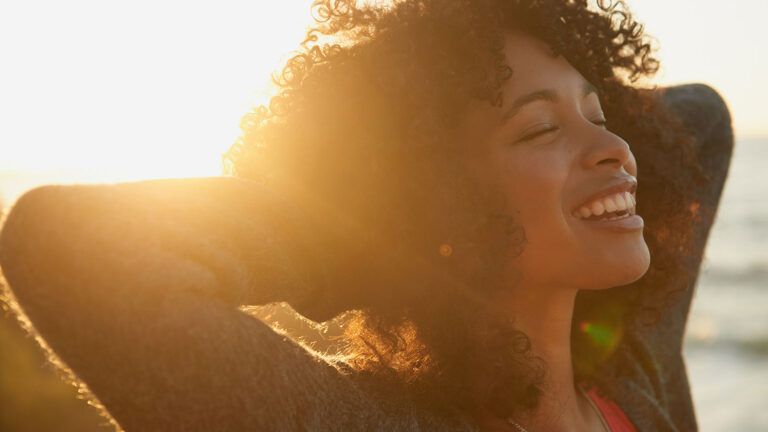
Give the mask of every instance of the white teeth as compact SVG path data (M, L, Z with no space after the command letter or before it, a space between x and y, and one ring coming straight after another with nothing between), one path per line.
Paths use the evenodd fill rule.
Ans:
M600 201L596 201L591 204L590 209L593 214L598 216L604 213L605 209L603 203Z
M626 210L628 206L624 199L623 194L617 194L612 197L613 200L616 204L617 210Z
M634 207L636 203L634 199L634 196L628 192L625 192L624 195L625 199L627 203L628 207Z
M623 192L599 199L582 206L572 213L574 217L586 219L593 215L599 216L607 212L609 213L621 211L626 211L626 214L622 216L613 216L603 220L611 220L624 218L634 214L634 208L636 204L635 197L629 192Z

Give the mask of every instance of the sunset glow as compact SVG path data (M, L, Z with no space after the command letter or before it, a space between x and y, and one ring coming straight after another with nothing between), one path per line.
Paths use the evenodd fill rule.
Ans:
M310 20L308 1L199 3L195 2L133 2L123 3L77 0L70 2L36 1L4 3L0 17L0 56L5 64L0 71L0 114L3 119L0 128L0 181L5 196L16 194L4 179L10 176L43 174L51 181L67 180L80 181L111 181L161 177L215 176L221 172L221 155L238 137L240 117L254 104L266 101L271 91L270 73L286 60L304 36L305 27Z
M65 2L32 0L6 3L0 15L0 57L5 65L0 70L0 155L0 193L11 198L18 190L3 180L11 176L45 173L47 181L114 181L146 178L218 175L221 171L221 155L239 135L239 119L252 105L265 102L273 89L269 83L270 73L280 67L300 41L310 20L309 0L268 2L254 1L233 1L213 3L140 1L127 3L80 0ZM681 1L643 0L630 3L649 33L660 41L663 68L658 83L707 82L720 90L731 104L738 136L768 135L762 102L768 98L768 88L761 77L768 76L768 60L757 53L765 44L758 20L768 12L767 4L758 0L740 1L738 10L716 1Z

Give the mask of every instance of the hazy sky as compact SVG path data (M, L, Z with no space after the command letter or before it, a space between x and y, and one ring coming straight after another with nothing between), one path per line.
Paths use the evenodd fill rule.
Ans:
M237 138L239 119L253 103L264 100L270 71L279 66L298 43L309 20L308 0L199 2L195 1L24 0L0 1L0 170L84 170L100 178L125 178L218 175L221 153ZM768 98L767 38L762 29L768 10L768 2L760 0L641 0L629 2L650 33L658 38L665 68L658 81L662 83L707 82L723 93L733 112L738 137L768 136L765 104Z
M765 29L766 18L768 14L768 1L764 0L630 0L628 3L640 21L644 23L647 32L658 40L663 69L658 78L659 83L705 82L715 87L724 96L732 111L737 137L768 137L768 66L768 36Z

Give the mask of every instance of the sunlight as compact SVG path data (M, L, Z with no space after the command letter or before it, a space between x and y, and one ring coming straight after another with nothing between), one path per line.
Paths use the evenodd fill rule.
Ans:
M114 181L147 178L219 175L221 171L221 155L238 137L240 118L252 105L265 102L274 91L270 83L270 72L279 68L302 39L310 19L309 0L274 2L242 1L211 4L183 2L156 2L144 1L121 3L81 0L62 2L33 0L7 3L0 17L0 55L5 61L0 73L0 113L4 123L0 130L2 194L10 200L18 187L8 184L9 171L46 181Z
M274 90L268 79L298 45L311 19L308 0L269 2L235 0L209 4L140 1L125 3L79 0L64 2L30 0L5 4L0 19L0 95L0 153L0 194L10 201L21 187L9 183L10 171L27 176L26 185L50 181L117 181L147 178L208 176L221 174L221 155L238 138L240 118L255 104L266 102ZM756 52L762 48L759 20L768 12L768 2L747 0L738 8L726 7L721 2L644 0L628 2L649 33L658 39L663 69L657 80L661 85L692 81L709 83L726 95L733 112L738 136L768 135L761 104L768 98L768 86L753 87L768 74L768 60ZM680 20L689 14L696 20Z

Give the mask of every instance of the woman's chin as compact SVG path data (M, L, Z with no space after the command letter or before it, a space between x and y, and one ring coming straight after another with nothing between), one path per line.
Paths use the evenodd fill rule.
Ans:
M622 278L615 286L627 285L635 282L642 278L647 272L650 266L647 265L636 268L634 272L631 272L626 275L626 277Z
M647 246L644 242L624 253L615 253L591 260L592 262L578 270L582 276L578 277L580 289L597 290L611 288L631 284L642 278L649 271L651 259ZM584 268L592 268L585 272Z
M644 244L630 254L625 254L621 256L621 262L612 262L611 271L603 273L610 278L599 287L608 288L626 285L636 282L644 276L648 271L650 267L650 254L646 245Z

